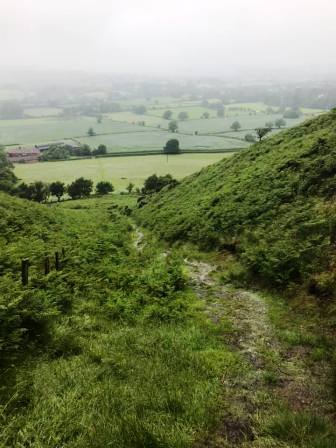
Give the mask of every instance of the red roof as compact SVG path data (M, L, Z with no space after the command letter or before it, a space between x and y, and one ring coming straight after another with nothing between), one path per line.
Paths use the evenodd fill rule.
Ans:
M28 148L22 149L17 148L13 149L7 150L7 154L10 156L18 156L23 155L21 156L30 155L40 155L40 150L36 148Z

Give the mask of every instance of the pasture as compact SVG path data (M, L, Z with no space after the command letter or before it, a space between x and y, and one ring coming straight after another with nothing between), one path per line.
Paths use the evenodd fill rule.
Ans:
M121 112L103 114L101 123L97 123L97 116L80 116L66 117L59 115L62 109L52 108L34 108L24 110L28 118L13 120L0 120L0 144L7 146L13 145L28 146L50 142L65 141L91 145L93 149L102 144L106 145L108 152L146 151L161 150L168 140L173 137L179 139L181 150L196 150L203 151L223 149L234 151L250 146L244 139L245 133L251 133L257 127L263 127L268 122L273 122L282 115L272 113L267 115L267 106L262 103L242 103L225 105L225 117L218 118L216 110L204 106L200 100L191 101L185 98L178 98L166 97L158 98L154 97L120 101ZM184 121L178 121L179 130L177 134L173 134L167 131L169 121L161 118L165 110L172 110L172 119L178 119L178 114L184 111L188 113L189 118ZM298 119L286 119L287 127L294 126L311 116L321 111L314 109L303 109L303 115ZM133 107L142 104L148 109L144 115L134 113ZM238 132L231 131L231 126L234 121L239 121L241 128ZM89 138L87 132L91 127L96 135ZM206 111L209 115L209 119L201 118ZM219 100L213 99L210 103Z
M96 147L100 144L105 144L110 152L129 151L162 150L166 143L171 138L178 138L182 150L189 149L203 151L214 149L236 150L247 146L246 142L222 136L203 136L176 134L172 134L166 131L154 130L140 130L136 132L120 133L93 136L92 138L87 136L76 139L84 144L88 144L93 147Z
M95 183L101 180L106 180L111 181L117 191L123 191L130 182L134 183L136 187L141 187L145 179L149 176L155 173L159 175L171 174L175 178L180 179L199 170L205 166L216 162L230 155L230 153L225 154L192 154L170 155L167 162L167 157L163 155L151 156L144 156L100 158L55 162L47 162L32 164L19 164L15 166L15 174L23 181L28 183L37 180L48 182L59 180L68 183L81 176L92 179Z
M92 127L96 133L126 133L137 131L144 131L143 127L132 125L128 123L123 123L115 122L107 118L102 123L98 124L95 117L88 117L83 116L66 119L62 117L58 118L37 118L10 120L0 120L0 143L5 145L18 144L22 145L42 143L86 136L89 128Z

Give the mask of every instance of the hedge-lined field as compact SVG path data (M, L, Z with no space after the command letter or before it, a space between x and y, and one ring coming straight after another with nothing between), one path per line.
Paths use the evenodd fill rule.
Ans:
M117 191L124 190L130 181L141 188L145 179L154 173L158 175L164 175L169 173L175 178L179 179L223 158L229 156L230 152L224 154L192 154L170 155L167 162L167 157L163 155L151 156L142 156L102 158L55 162L45 162L37 164L17 164L15 168L15 173L19 178L28 183L38 180L46 182L50 182L59 180L66 183L71 182L76 178L80 176L91 179L95 182L103 180L107 180L112 182Z

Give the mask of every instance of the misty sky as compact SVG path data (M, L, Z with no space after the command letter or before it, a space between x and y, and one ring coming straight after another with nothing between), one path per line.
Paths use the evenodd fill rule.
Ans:
M158 75L211 75L220 76L237 71L247 72L296 71L327 74L336 72L336 0L328 0L165 0L0 0L0 68L16 68L78 70L101 72Z

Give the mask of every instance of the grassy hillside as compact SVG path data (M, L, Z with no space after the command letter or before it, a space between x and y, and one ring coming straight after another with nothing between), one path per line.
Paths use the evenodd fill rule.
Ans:
M224 346L217 330L200 315L198 301L188 288L178 255L163 256L160 249L148 239L141 251L136 246L133 226L119 210L119 203L128 199L114 197L67 202L51 208L0 194L0 223L2 231L0 241L0 447L76 447L81 448L110 446L121 447L142 446L189 447L199 433L218 419L215 410L220 389L219 379L224 369L228 369L228 376L233 379L242 362L237 355ZM51 272L44 276L43 265L45 254L52 255L63 247L66 251L61 270L56 271L51 257ZM25 256L30 258L30 280L27 286L20 284L20 262Z
M335 296L336 284L335 260L336 224L336 209L334 203L336 187L336 109L329 113L318 117L257 144L229 159L221 161L187 178L177 187L169 191L163 191L151 199L148 204L137 213L142 223L156 230L160 236L170 241L189 240L205 247L227 248L237 253L249 274L261 278L267 283L284 288L296 283L304 283L312 292L328 296ZM243 275L238 268L234 275Z

